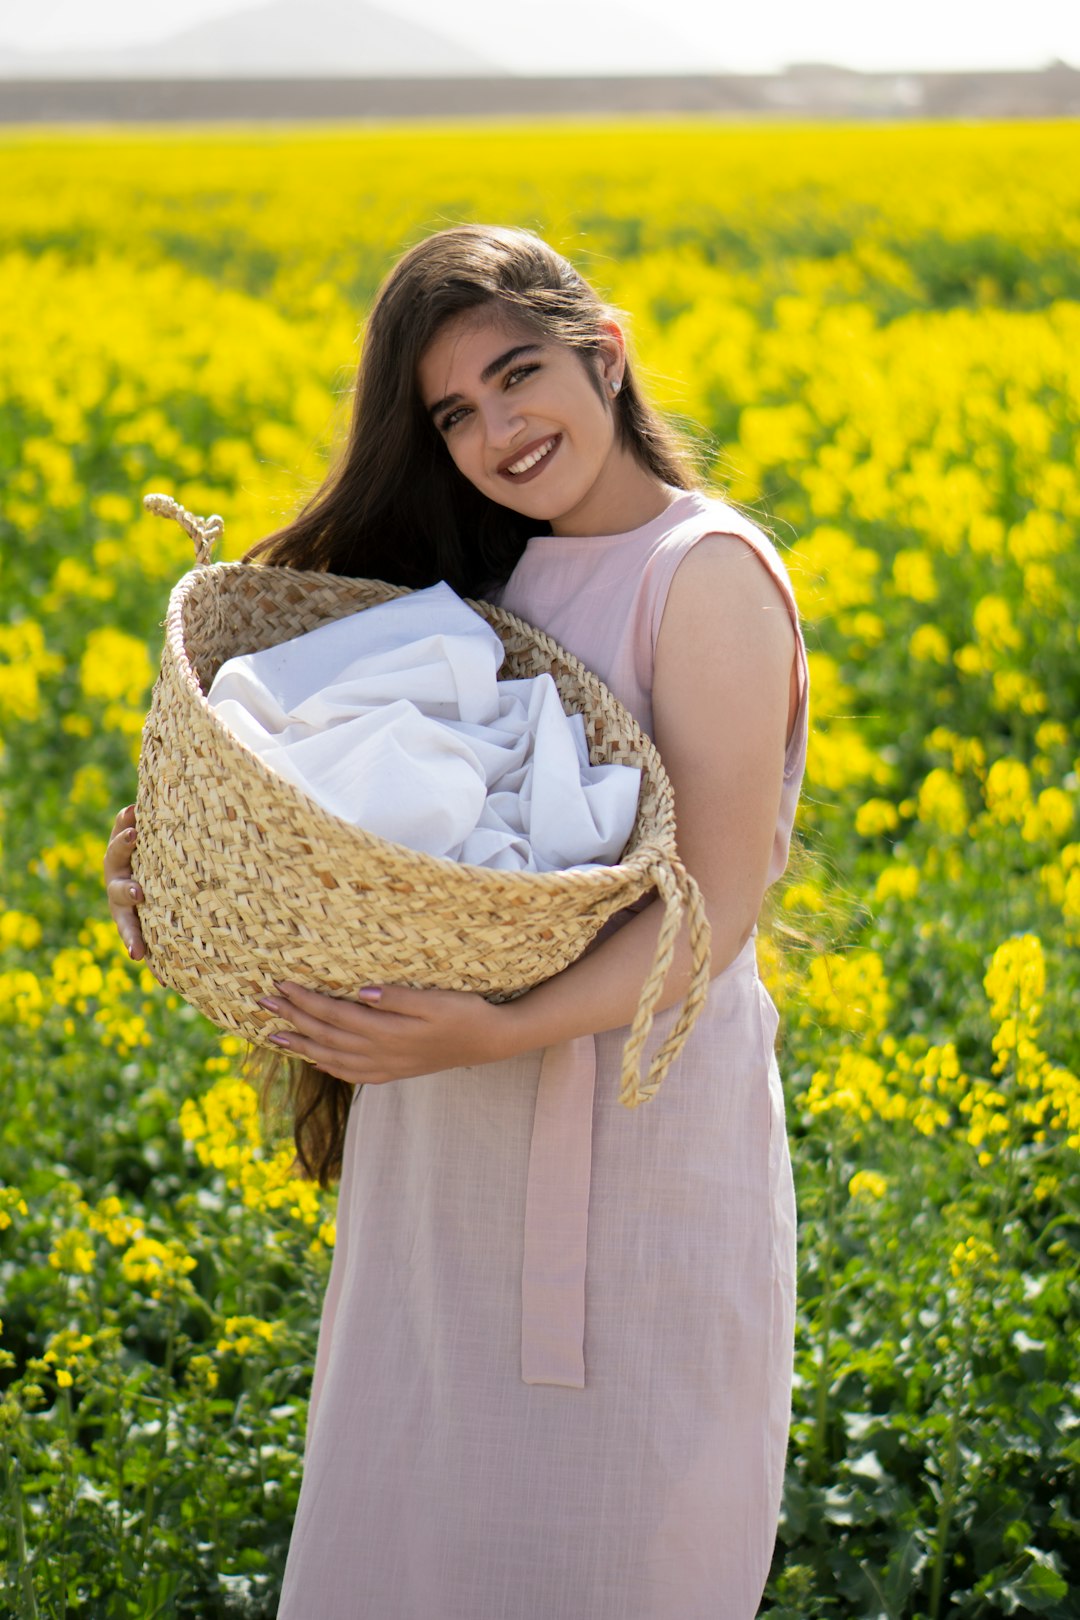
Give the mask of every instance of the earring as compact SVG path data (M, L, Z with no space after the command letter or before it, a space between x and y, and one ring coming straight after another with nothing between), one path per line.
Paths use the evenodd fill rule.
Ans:
M618 394L620 387L620 381L614 378L610 380L610 385L613 396L614 395Z

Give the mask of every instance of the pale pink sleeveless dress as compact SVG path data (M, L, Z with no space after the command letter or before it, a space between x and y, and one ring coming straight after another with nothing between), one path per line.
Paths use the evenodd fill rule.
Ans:
M617 1101L624 1029L491 1065L451 1070L359 1091L348 1122L335 1252L320 1331L302 1487L279 1612L280 1620L752 1620L767 1577L777 1524L790 1413L795 1285L795 1208L781 1085L773 1050L777 1013L757 974L754 937L711 984L706 1008L655 1098L631 1112ZM500 599L581 657L650 730L653 656L668 589L682 557L708 532L744 538L781 587L796 627L800 704L788 747L769 881L783 872L807 752L808 692L805 652L789 577L771 541L731 506L696 493L681 493L661 516L628 534L532 539ZM664 1039L677 1013L659 1014L648 1050Z

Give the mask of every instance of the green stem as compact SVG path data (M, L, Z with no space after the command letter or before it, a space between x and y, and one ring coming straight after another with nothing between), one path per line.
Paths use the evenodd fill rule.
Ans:
M19 1460L13 1453L6 1452L13 1512L17 1560L23 1607L21 1620L38 1620L38 1612L27 1549L20 1477L21 1471Z
M1019 1181L1019 1136L1014 1126L1010 1133L1009 1140L1003 1154L1006 1162L1006 1173L999 1196L993 1231L993 1247L1004 1268L1005 1261L1006 1226L1009 1216L1015 1211Z
M156 1492L156 1479L165 1454L171 1405L172 1382L175 1354L177 1304L174 1298L169 1311L163 1378L164 1389L160 1404L160 1427L156 1438L151 1464L148 1470L143 1511L143 1522L138 1551L138 1564L145 1578L145 1562L151 1530Z
M828 1412L832 1322L833 1316L834 1237L838 1191L839 1164L836 1143L833 1137L829 1149L826 1213L821 1252L822 1287L821 1310L821 1353L816 1390L815 1413L815 1429L809 1469L813 1478L820 1479L824 1462L826 1429Z
M212 1564L217 1601L216 1612L219 1616L222 1612L221 1586L219 1581L221 1537L217 1474L213 1473L207 1483L209 1494L210 1516L210 1540ZM200 1416L200 1428L202 1433L208 1436L213 1433L213 1422L210 1396L207 1394L201 1398L198 1409Z
M956 1488L959 1472L959 1446L963 1415L963 1395L969 1372L973 1329L970 1301L965 1314L964 1335L958 1370L956 1392L951 1415L942 1485L942 1493L935 1531L935 1557L932 1571L929 1607L929 1620L939 1620L944 1578L948 1537L956 1501Z
M115 1403L113 1407L116 1425L115 1436L116 1504L116 1568L122 1572L124 1565L125 1527L124 1497L125 1487L125 1461L127 1426L123 1413L122 1397L120 1380L117 1380Z
M1013 1062L1005 1072L995 1078L995 1083L1005 1094L1009 1123L1009 1130L1000 1152L1005 1161L1006 1173L1004 1180L998 1179L999 1193L994 1223L993 1246L1004 1265L1004 1256L1006 1225L1009 1217L1015 1209L1020 1176L1019 1157L1022 1133L1019 1117L1021 1098L1020 1058L1017 1050ZM1020 1004L1019 990L1016 991L1010 1010L1017 1028L1021 1029L1025 1015Z
M243 1392L241 1399L243 1410L251 1435L251 1450L254 1456L257 1474L260 1508L265 1509L267 1502L267 1486L265 1462L262 1453L261 1423L262 1419L262 1378L258 1375L253 1375L249 1363L249 1358L245 1357L243 1363Z
M63 1417L63 1456L61 1478L63 1491L60 1566L60 1620L66 1620L68 1585L68 1546L71 1516L71 1508L75 1494L73 1475L75 1450L72 1439L73 1417L70 1393L66 1388L59 1392L59 1404Z

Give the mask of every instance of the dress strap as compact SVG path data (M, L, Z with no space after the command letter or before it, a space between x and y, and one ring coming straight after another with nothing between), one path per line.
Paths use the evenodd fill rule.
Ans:
M596 1077L596 1045L590 1034L549 1047L543 1053L536 1096L527 1179L522 1280L521 1376L524 1383L583 1388L584 1384L585 1279L592 1158L593 1103Z

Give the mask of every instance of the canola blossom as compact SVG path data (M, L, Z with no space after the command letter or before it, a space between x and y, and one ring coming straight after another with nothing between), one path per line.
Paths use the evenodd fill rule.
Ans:
M977 1620L1029 1611L1067 1620L1080 1554L1070 1493L1079 1380L1080 884L1080 136L1076 124L730 125L671 119L624 124L1 132L0 299L0 1035L7 1070L0 1106L0 1611L18 1614L272 1615L298 1485L320 1303L339 1234L336 1195L296 1176L293 1152L243 1075L243 1042L214 1030L125 953L103 903L100 874L112 815L130 801L169 589L194 561L187 536L143 511L143 494L165 488L196 513L222 512L229 560L287 520L318 486L347 427L352 376L373 291L398 254L424 233L464 219L527 225L568 254L627 318L631 351L647 388L688 437L705 477L773 533L799 596L809 648L812 726L794 862L768 899L757 942L760 973L781 1012L779 1056L800 1214L795 1406L784 1514L763 1617Z

